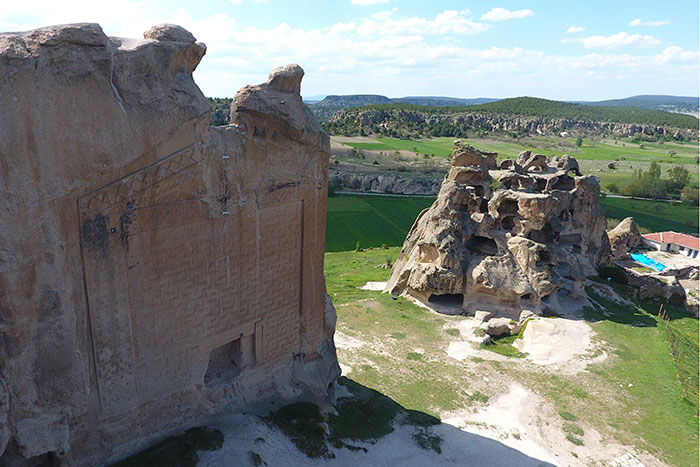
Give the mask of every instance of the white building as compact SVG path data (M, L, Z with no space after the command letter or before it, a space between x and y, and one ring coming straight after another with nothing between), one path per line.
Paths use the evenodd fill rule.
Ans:
M645 244L661 251L671 252L694 258L697 258L700 247L700 238L685 234L668 231L658 233L646 234L642 235Z

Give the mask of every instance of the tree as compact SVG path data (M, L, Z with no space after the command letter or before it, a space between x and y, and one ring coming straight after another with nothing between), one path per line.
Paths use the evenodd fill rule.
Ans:
M683 188L689 183L690 179L690 174L688 170L684 167L680 165L677 165L672 167L669 171L669 175L673 188Z
M681 196L681 198L685 204L697 206L699 201L699 191L697 187L693 187L687 184L683 189Z
M632 179L625 188L625 194L636 197L649 197L654 199L663 198L667 191L667 182L661 179L661 168L658 163L654 161L650 165L649 169L645 172L640 168L635 171Z

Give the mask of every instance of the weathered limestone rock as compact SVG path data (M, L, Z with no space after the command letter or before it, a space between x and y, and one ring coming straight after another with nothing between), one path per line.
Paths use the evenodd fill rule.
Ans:
M556 306L558 296L582 294L587 275L595 274L597 267L607 261L610 249L605 230L605 218L598 203L599 183L594 176L571 176L568 172L578 173L578 163L567 155L548 163L545 156L522 152L516 161L504 161L496 168L496 154L483 152L457 140L453 156L453 164L433 205L420 214L408 235L385 290L393 294L411 295L446 313L473 312L485 303L490 311L502 311L518 320L521 309L537 310Z
M679 308L683 309L687 308L687 301L686 292L676 276L666 276L658 273L642 274L626 269L626 273L628 284L636 288L636 295L641 299L659 297L666 299L668 303Z
M179 26L159 25L146 32L144 40L108 38L97 24L73 24L0 35L0 339L0 465L31 465L58 460L67 465L98 465L116 459L163 433L217 412L251 406L266 398L295 398L308 391L322 398L339 373L333 342L335 311L325 292L323 269L329 140L303 104L298 90L304 72L296 64L274 70L266 84L243 87L232 104L230 126L210 127L208 103L191 76L207 49Z
M499 318L493 318L481 324L480 328L484 330L487 335L492 336L499 336L505 334L511 334L512 329L514 329L514 323L511 319L504 317Z
M629 252L634 248L642 244L643 240L638 228L632 217L628 217L623 220L613 229L607 232L611 248L611 260L617 260L629 258Z

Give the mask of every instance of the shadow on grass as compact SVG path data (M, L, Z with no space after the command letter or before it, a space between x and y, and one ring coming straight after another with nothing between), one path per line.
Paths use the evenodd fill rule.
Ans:
M338 382L345 395L338 398L335 405L336 413L324 414L318 406L309 402L300 402L288 405L264 418L267 423L282 430L297 447L310 458L322 458L327 460L327 465L342 465L348 458L344 450L363 452L358 454L367 465L379 466L459 465L524 466L548 466L552 464L533 458L498 441L467 432L442 422L437 418L424 412L407 409L385 395L345 377L341 377ZM396 436L407 436L397 444L398 439L386 440L387 436L400 429Z
M224 439L222 432L217 429L206 427L196 427L186 430L183 434L169 437L152 445L140 452L118 462L110 465L110 467L195 467L198 462L197 451L207 451L218 450L222 446Z
M589 307L584 308L584 317L587 321L596 322L606 320L621 324L625 324L640 327L654 327L658 326L657 320L649 313L645 310L637 306L621 304L601 296L590 288L586 288L586 292L591 299L594 306L593 308ZM626 296L621 294L624 298Z

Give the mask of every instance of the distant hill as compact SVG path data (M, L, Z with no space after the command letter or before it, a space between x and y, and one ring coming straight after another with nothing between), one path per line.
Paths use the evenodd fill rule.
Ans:
M312 104L318 102L322 100L327 96L325 95L314 95L312 96L303 96L303 102L308 104Z
M365 95L328 95L322 100L314 104L315 107L325 107L348 108L360 106L391 103L391 99L382 95L376 95L369 94Z
M434 96L409 96L405 97L392 99L393 102L399 102L416 105L439 106L454 106L475 105L497 101L500 99L488 98L458 98Z
M686 136L697 137L698 117L683 114L698 108L698 98L679 96L635 96L625 99L580 103L558 101L529 97L521 97L504 99L480 98L469 99L434 96L411 96L393 99L380 95L330 95L315 103L308 103L311 110L332 134L352 134L375 133L381 130L393 135L460 136L468 130L553 133L572 130L582 134L614 132L629 135L640 132L656 135L669 133L674 134L680 128ZM209 98L212 108L211 120L214 125L227 124L231 98ZM652 106L666 108L674 112L648 108Z
M410 96L398 98L389 98L383 95L365 94L359 94L357 95L329 95L317 102L308 101L307 103L314 114L321 121L326 121L337 110L371 105L375 105L397 103L403 103L412 105L431 106L459 106L480 104L495 101L498 99L486 98L459 98L436 96Z
M518 97L506 99L477 106L471 106L470 110L501 113L515 115L537 116L559 118L567 118L581 120L604 121L633 124L642 124L671 127L697 129L698 123L697 118L685 115L680 115L663 111L644 108L644 106L608 106L571 103L530 97Z
M640 107L670 112L691 114L697 116L700 109L698 97L686 96L654 95L638 95L620 99L615 99L599 101L575 101L578 103L593 106L620 107Z
M616 107L594 106L528 97L516 97L478 105L460 106L426 106L396 103L364 106L338 110L324 125L331 134L357 135L377 133L400 137L435 136L451 136L462 137L470 132L503 132L514 136L530 134L548 134L557 135L563 132L573 135L607 134L629 136L640 135L653 138L661 137L696 138L698 131L698 119L691 116L638 107Z

